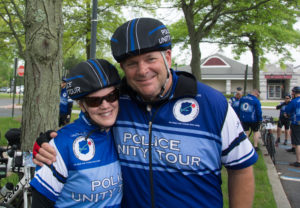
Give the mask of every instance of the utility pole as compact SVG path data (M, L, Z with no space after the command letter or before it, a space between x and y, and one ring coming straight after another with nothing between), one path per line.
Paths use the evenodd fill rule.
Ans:
M248 69L248 65L246 65L246 67L244 79L244 95L246 95L247 83Z
M93 0L92 11L91 28L91 41L90 54L90 58L92 58L94 59L96 55L96 42L97 26L97 10L98 0Z
M14 116L14 105L15 101L16 85L16 78L18 63L18 58L15 58L14 72L14 76L13 81L14 79L13 86L13 96L12 111L12 119Z

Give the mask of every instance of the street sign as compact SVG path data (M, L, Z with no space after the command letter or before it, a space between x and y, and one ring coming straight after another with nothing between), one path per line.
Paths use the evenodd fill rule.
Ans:
M17 74L22 77L23 75L24 77L24 67L25 66L21 65L17 68Z

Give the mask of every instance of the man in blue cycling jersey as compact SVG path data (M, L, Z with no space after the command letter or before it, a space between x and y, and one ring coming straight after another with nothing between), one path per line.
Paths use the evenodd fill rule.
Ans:
M277 146L279 142L280 144L280 137L281 135L283 125L285 129L285 136L284 145L287 145L287 139L289 135L290 123L290 122L289 118L285 116L286 110L286 108L289 103L291 99L291 95L287 94L286 93L284 102L283 102L276 106L276 109L281 111L280 112L277 128L277 137L276 144Z
M239 116L240 119L242 123L244 129L249 137L249 130L250 128L253 132L253 137L255 150L257 151L259 150L258 145L259 136L260 136L259 132L260 124L262 121L262 115L261 104L258 98L260 94L260 93L257 89L253 89L251 93L246 96L245 96L240 99Z
M223 207L223 203L221 187L221 170L223 165L228 169L229 207L252 207L254 192L254 179L252 165L257 161L257 154L248 139L236 114L223 95L216 90L197 81L193 75L185 72L175 72L171 67L171 37L168 29L162 22L151 18L137 18L129 21L118 27L111 39L112 54L126 74L121 86L120 109L118 118L113 130L122 170L124 188L123 207L219 207ZM43 151L36 155L35 162L40 161L49 163L52 158L46 159L42 156L48 144L43 144Z
M229 102L229 103L237 114L238 114L239 108L239 106L240 100L243 94L242 93L242 89L239 87L238 87L236 92L235 93L234 97L231 97L228 102Z
M293 88L294 95L294 99L289 103L287 107L286 112L289 116L291 121L291 136L292 144L294 145L296 156L296 162L290 163L290 165L296 167L300 167L300 86L297 86Z
M71 118L71 114L73 105L73 101L68 95L66 88L66 82L65 78L63 78L61 84L60 102L59 111L59 127L61 127L69 123Z

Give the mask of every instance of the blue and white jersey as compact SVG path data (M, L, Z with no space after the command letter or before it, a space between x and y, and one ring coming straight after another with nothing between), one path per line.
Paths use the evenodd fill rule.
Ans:
M248 122L252 123L262 121L262 114L261 105L260 101L253 95L249 94L247 96L243 96L240 100L239 113L239 117L242 122Z
M64 89L61 89L60 102L60 114L70 114L73 103L73 100L68 96L66 88L62 88Z
M121 170L111 131L100 131L97 126L91 124L81 112L80 117L75 122L64 127L58 131L58 136L49 143L55 148L57 153L56 162L50 167L45 165L36 169L35 175L30 184L39 192L51 200L56 202L55 207L116 207L120 207L122 196L122 186L123 182L121 174ZM90 135L86 138L90 132Z
M239 109L240 99L238 99L235 97L231 97L228 102L229 102L229 103L237 114L238 114Z
M236 114L223 95L212 88L198 82L190 75L183 73L176 75L173 71L173 85L171 95L168 101L163 101L159 104L146 105L133 99L125 93L120 99L120 110L116 125L113 129L124 181L124 188L123 207L151 207L151 191L154 198L155 207L170 207L174 208L191 207L223 207L221 184L221 171L222 165L233 170L248 167L257 161L257 155L245 134Z
M289 103L286 110L287 114L291 115L290 116L291 123L295 125L300 125L300 97L295 97L297 98L292 99Z

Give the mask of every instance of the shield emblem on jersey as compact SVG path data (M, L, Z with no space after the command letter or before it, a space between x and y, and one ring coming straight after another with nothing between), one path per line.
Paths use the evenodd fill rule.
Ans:
M75 155L79 160L84 161L88 161L92 159L94 157L95 153L95 146L94 142L91 138L87 138L87 139L83 136L79 136L81 137L77 137L73 143L73 151Z
M197 101L195 99L191 98L185 98L177 101L174 105L173 109L173 113L175 117L178 121L185 122L189 122L193 120L198 116L199 112L199 105Z

